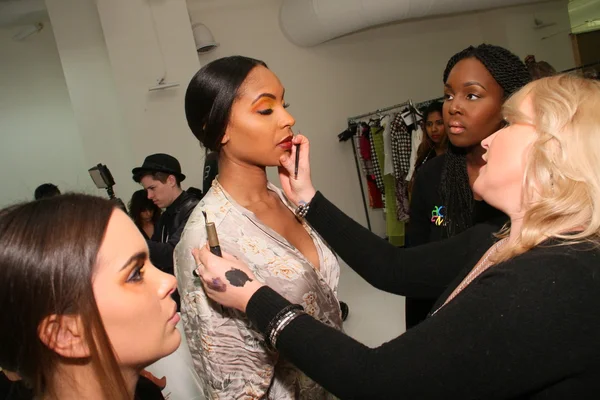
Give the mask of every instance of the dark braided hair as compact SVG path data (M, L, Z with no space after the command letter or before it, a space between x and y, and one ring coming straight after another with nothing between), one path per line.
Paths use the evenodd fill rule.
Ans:
M450 142L441 177L440 189L440 196L442 200L442 204L446 206L446 222L445 229L448 237L454 236L470 227L474 224L474 210L473 193L469 183L466 160L466 149L455 147ZM454 55L449 61L444 72L443 81L447 82L449 74L459 61L469 58L475 58L483 64L503 90L505 99L532 80L524 63L513 53L502 47L486 44L482 44L476 47L471 46Z

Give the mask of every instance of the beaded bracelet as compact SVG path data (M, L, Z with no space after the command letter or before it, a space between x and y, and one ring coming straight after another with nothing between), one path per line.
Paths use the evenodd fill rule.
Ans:
M279 335L284 328L296 317L304 312L303 306L295 304L291 304L282 309L270 322L267 327L265 334L265 339L267 343L271 348L275 349L276 342Z
M298 218L303 219L307 214L309 210L310 206L310 201L309 203L303 202L305 201L300 201L299 205L295 211L295 214Z

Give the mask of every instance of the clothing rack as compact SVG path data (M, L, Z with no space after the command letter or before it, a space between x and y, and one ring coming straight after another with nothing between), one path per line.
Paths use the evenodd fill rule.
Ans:
M433 102L443 100L443 96L420 103L415 106L412 100L410 99L405 102L382 108L366 113L354 116L347 119L348 126L354 123L358 123L363 118L375 115L379 115L385 112L405 107L409 107L414 121L418 120L415 116L420 115L419 110L426 105L430 104ZM359 159L355 139L353 134L352 141L352 146L356 169L359 180L362 201L368 228L372 232L372 228L368 210L368 206L363 183Z
M367 113L348 118L348 122L350 123L369 116L381 114L381 113L392 110L398 108L409 106L413 109L415 109L413 105L412 100L409 99L409 100L403 103L398 104L391 106L383 108Z
M368 206L363 183L362 178L360 164L359 162L357 148L354 137L351 139L357 174L358 176L363 206L367 222L368 229L372 232L372 228L368 210ZM408 106L412 113L417 113L412 101L409 99L408 101L391 106L382 108L377 110L351 117L347 119L348 125L356 123L361 119L371 116L376 115L392 110Z
M561 71L561 73L564 73L576 71L582 69L584 69L600 65L600 60L592 63L590 63L576 67Z

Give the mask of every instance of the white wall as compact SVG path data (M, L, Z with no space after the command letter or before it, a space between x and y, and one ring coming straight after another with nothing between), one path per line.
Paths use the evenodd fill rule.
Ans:
M570 27L566 0L486 12L413 21L370 29L334 40L312 48L300 48L287 41L281 32L278 23L279 0L258 0L250 2L241 0L207 1L187 0L192 21L207 24L221 45L217 50L201 57L202 64L224 56L239 54L264 60L279 77L286 88L286 98L291 104L290 111L298 121L296 129L307 135L311 141L313 179L317 187L346 213L361 223L366 224L350 143L338 143L336 135L344 129L347 117L411 99L418 101L442 96L442 72L449 57L469 45L476 45L486 41L510 48L520 56L535 54L561 69L574 65L567 33L541 41L541 36ZM340 298L350 304L350 317L346 324L348 333L369 345L377 345L404 332L403 298L375 291L345 266L340 286ZM556 21L557 25L542 32L533 30L533 18L539 14ZM271 170L270 179L277 181L275 173Z
M32 191L40 182L51 181L68 190L86 191L105 196L105 192L95 189L87 172L88 168L100 162L108 165L116 181L116 194L127 202L132 192L141 187L131 180L131 169L141 164L146 155L165 151L178 158L188 178L183 185L201 187L203 154L187 126L184 115L183 100L187 82L199 67L185 0L148 1L144 0L44 0L53 26L48 23L41 34L32 36L23 42L12 42L11 37L20 27L1 31L0 93L2 149L1 175L4 182L10 182L0 196L0 207L17 199L31 198ZM181 87L157 92L148 91L162 76L181 83Z
M99 163L107 164L116 182L115 191L117 195L127 202L132 192L140 187L131 180L131 168L135 161L132 155L132 147L121 110L102 29L95 2L89 0L46 0L49 15L52 21L55 38L72 105L75 119L83 146L83 155L90 167Z
M0 193L0 208L16 201L33 199L33 191L40 183L49 182L57 184L61 190L95 191L87 171L89 167L84 161L82 143L78 132L51 25L46 21L43 31L22 41L16 41L11 38L20 28L0 28L0 52L2 59L0 63L0 181L3 187Z
M514 7L492 11L481 18L482 27L488 26L492 23L501 24L505 27L507 41L503 44L522 58L529 54L534 54L538 61L543 60L548 62L558 71L566 70L575 66L575 61L573 55L571 41L569 34L571 28L568 9L568 2L564 0L519 7ZM534 29L534 18L540 19L544 24L553 24L544 28ZM486 36L484 40L490 40Z
M134 163L141 164L145 156L159 152L168 153L178 158L187 177L184 184L202 188L203 154L197 141L188 128L184 110L184 97L188 82L200 67L191 30L191 26L185 0L127 0L98 0L97 6L118 96L118 102L125 120L127 134L130 138ZM149 93L148 88L155 85L161 78L180 83L179 87Z
M178 158L184 172L188 177L183 186L201 187L203 155L185 120L183 108L183 99L187 82L199 67L185 0L148 1L144 0L46 0L49 15L53 22L58 48L86 158L91 166L101 161L109 166L115 178L117 195L127 202L132 192L142 187L132 181L131 170L142 163L148 154L166 152ZM147 91L162 77L182 83L180 87L156 92Z

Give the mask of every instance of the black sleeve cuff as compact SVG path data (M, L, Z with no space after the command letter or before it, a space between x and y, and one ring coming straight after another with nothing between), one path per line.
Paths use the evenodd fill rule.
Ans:
M305 218L309 223L313 220L319 218L319 214L320 214L323 203L328 203L328 201L320 191L317 191L313 198L312 198L310 202L310 206L308 212L305 217Z
M246 314L255 327L261 332L265 334L268 325L275 316L282 310L291 303L268 286L263 286L255 292L255 294L250 299L246 308Z

